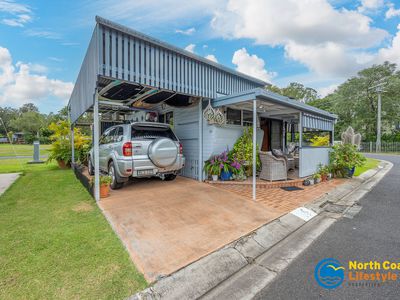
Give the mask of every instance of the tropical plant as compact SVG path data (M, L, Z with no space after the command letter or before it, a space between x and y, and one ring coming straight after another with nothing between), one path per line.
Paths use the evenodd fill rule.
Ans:
M113 179L109 176L107 175L105 176L100 176L100 183L101 187L103 185L107 185L107 186L111 184L112 180Z
M316 180L321 179L321 175L319 173L315 173L314 175L313 173L313 177L312 175L313 179L318 179Z
M333 173L342 177L346 177L346 173L354 167L358 167L364 165L366 158L362 154L358 152L355 145L351 144L338 144L332 147L333 150L330 153L330 165L331 163Z
M244 163L245 172L248 177L252 174L253 162L253 136L252 132L251 127L245 128L242 136L238 138L233 147L232 154L238 160ZM261 169L261 163L258 153L256 157L256 162L257 170ZM257 150L259 148L257 144L256 146Z
M318 173L322 176L327 176L330 172L330 167L326 165L319 164L318 167Z
M328 135L323 136L315 135L310 140L310 141L312 144L312 146L319 147L329 146L330 138L330 136Z
M210 175L220 175L222 170L226 172L228 172L233 171L233 167L231 166L231 162L229 159L228 155L228 151L225 151L221 153L222 154L212 156L209 160L205 161L204 169L207 174Z
M72 149L70 135L70 125L68 121L64 120L55 123L51 123L48 128L54 133L49 137L52 142L49 156L48 161L56 160L57 161L64 161L65 164L70 164L72 159ZM86 136L82 134L80 128L74 128L74 145L75 155L78 162L85 163L87 160L87 155L90 148L90 137Z

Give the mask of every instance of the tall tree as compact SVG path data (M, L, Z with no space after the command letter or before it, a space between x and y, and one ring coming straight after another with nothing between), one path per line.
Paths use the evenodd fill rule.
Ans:
M356 131L361 132L364 140L371 141L376 141L377 99L377 91L374 87L378 83L382 81L386 83L382 97L382 132L388 136L393 134L395 130L395 125L400 122L400 73L397 69L396 64L386 62L381 65L376 65L358 72L357 76L349 79L338 87L335 92L320 100L311 101L308 104L330 111L338 115L339 119L335 130L337 134L345 130L348 126L352 126Z
M291 82L287 87L281 88L274 86L270 87L270 90L276 93L298 100L302 102L306 102L313 101L319 98L318 96L318 92L314 89L309 87L305 87L303 84L295 82Z
M0 120L0 134L1 136L5 136L6 134L6 130L9 131L15 130L10 125L11 120L15 119L18 115L18 110L10 107L3 107L5 108L0 107L0 117L4 123L4 125L3 127L3 123ZM5 125L6 128L4 128Z

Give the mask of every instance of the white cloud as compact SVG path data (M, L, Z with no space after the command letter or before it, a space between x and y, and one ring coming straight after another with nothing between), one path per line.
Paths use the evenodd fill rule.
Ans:
M255 40L259 44L274 46L283 46L287 57L303 64L317 73L322 74L328 73L333 76L348 76L364 65L361 61L366 59L366 49L378 46L388 35L387 31L371 26L372 19L355 10L336 9L326 0L310 0L306 1L288 0L274 1L252 0L230 0L224 9L216 11L211 24L215 31L226 38L249 38ZM372 3L365 3L371 7Z
M193 53L194 53L194 52L196 45L194 44L190 44L188 45L184 48L185 50L190 52Z
M361 0L361 6L358 7L358 11L362 13L373 12L377 10L378 10L384 6L384 0Z
M216 63L218 63L218 61L216 57L214 56L216 55L210 54L208 55L206 55L205 58L210 60Z
M51 31L34 29L27 29L29 30L25 30L25 34L32 37L37 37L49 39L59 39L61 38L59 34Z
M389 3L389 9L386 11L385 16L386 19L389 19L400 16L400 9L396 9L393 3Z
M0 47L0 105L18 106L29 101L30 102L38 102L44 99L53 97L66 103L72 91L73 86L73 82L66 82L55 79L51 79L41 73L48 70L46 67L38 64L25 63L19 62L13 65L11 55L7 48Z
M276 76L276 73L268 72L265 68L265 64L264 60L255 55L256 54L250 55L245 48L243 48L236 51L235 52L232 59L232 63L236 65L236 70L243 73L265 81L270 82L272 78Z
M226 0L218 0L220 1L210 0L184 1L178 0L165 0L161 1L157 0L121 0L117 1L113 0L99 0L88 2L84 8L85 14L91 18L87 20L92 24L93 20L91 16L98 14L112 20L116 20L129 26L133 26L133 28L142 30L145 28L159 28L168 25L174 28L185 28L194 24L198 21L208 17L212 16L214 10L225 5Z
M0 22L3 24L14 27L22 27L28 22L32 21L32 11L28 5L17 3L12 0L0 0L0 12L8 16L7 17L3 17Z
M318 92L321 97L324 97L334 92L338 86L338 84L334 84L324 87L318 89Z
M396 34L392 40L391 45L385 48L383 48L379 49L376 60L377 63L381 63L385 61L389 61L395 63L397 63L400 67L400 23L397 28L398 30L397 34Z
M190 27L192 28L189 28L185 30L178 29L174 32L179 33L185 35L193 35L191 34L195 33L196 29L194 27Z

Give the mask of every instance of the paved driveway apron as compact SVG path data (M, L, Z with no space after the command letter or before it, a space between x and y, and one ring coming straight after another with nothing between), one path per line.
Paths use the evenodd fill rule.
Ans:
M131 183L120 190L112 192L111 196L100 201L100 206L127 248L136 265L150 282L163 275L167 275L216 250L267 223L278 217L282 213L272 208L268 208L261 204L247 199L239 195L189 179L179 177L174 181L168 182L155 179Z

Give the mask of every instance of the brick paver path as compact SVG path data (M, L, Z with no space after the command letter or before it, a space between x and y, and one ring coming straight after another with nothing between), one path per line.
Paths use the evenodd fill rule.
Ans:
M310 186L302 186L303 190L293 191L286 191L280 188L271 188L267 189L259 188L257 190L257 202L261 203L267 207L271 207L283 214L291 211L322 196L344 182L344 179L336 179L326 182L322 182L316 185ZM219 185L218 187L238 194L252 200L252 185Z

